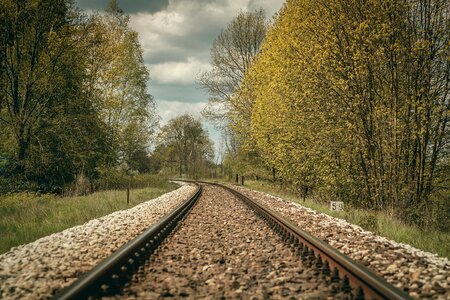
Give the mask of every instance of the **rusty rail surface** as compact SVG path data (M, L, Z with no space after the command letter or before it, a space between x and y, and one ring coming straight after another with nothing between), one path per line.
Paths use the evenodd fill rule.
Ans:
M120 293L123 286L129 282L132 276L154 252L163 241L177 226L185 217L194 205L202 193L202 188L199 184L196 193L170 213L165 216L158 222L120 248L90 271L86 273L69 286L63 289L52 298L60 300L71 299L99 298Z
M412 299L408 294L398 289L365 267L359 264L321 240L302 230L277 213L258 202L253 200L230 187L217 183L208 183L226 189L244 202L251 208L273 228L282 235L285 241L289 243L295 247L302 258L315 268L317 275L329 276L332 282L339 283L339 287L346 292L353 288L356 292L353 299Z

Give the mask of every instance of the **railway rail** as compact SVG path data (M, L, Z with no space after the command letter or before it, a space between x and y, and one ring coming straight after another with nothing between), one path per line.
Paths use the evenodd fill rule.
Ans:
M342 291L352 295L353 299L411 299L408 295L388 283L383 279L336 250L329 245L302 230L270 209L229 187L216 183L199 182L200 184L195 194L166 217L121 248L117 252L80 278L70 286L55 295L54 299L81 299L91 297L95 298L120 294L124 286L127 286L136 272L142 272L143 265L158 249L164 240L180 223L194 206L202 193L202 185L208 185L224 189L242 201L275 231L279 233L282 238L298 256L304 265L314 269L314 273L323 281L333 285L334 293Z
M355 299L411 299L409 295L393 286L363 266L353 261L347 256L336 250L326 243L305 232L272 210L229 187L215 183L214 184L227 190L243 201L249 206L275 230L281 234L285 241L295 247L302 259L307 260L316 267L317 271L328 277L333 281L341 281L343 289L353 288L356 290Z
M199 184L196 192L173 211L164 217L157 223L152 226L120 248L105 260L88 272L82 276L72 284L55 295L52 299L77 299L98 298L119 293L124 286L128 283L133 273L137 271L142 265L158 248L164 240L177 226L193 207L200 196L203 189Z

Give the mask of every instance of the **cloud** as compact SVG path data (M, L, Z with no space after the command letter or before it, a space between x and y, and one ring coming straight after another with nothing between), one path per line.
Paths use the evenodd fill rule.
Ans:
M146 1L138 0L117 0L118 4L121 9L126 13L133 13L145 11L148 12L156 12L161 10L167 7L170 1L166 0L150 0ZM94 0L96 1L88 0L77 0L78 5L84 9L93 11L98 10L102 11L106 9L110 1L111 0Z
M225 13L215 12L208 15L208 11L214 11L206 7L200 7L199 3L189 6L185 4L171 1L167 9L153 14L147 13L139 13L130 15L130 25L139 33L140 41L144 50L144 58L146 62L150 64L167 61L180 61L186 60L186 57L194 57L200 60L207 61L209 54L209 49L212 42L226 21Z
M160 100L179 101L191 103L203 102L207 102L207 97L204 90L201 89L197 86L192 84L188 85L172 84L163 84L157 83L153 80L149 86L148 90L150 94L152 94L156 100Z
M130 15L130 26L139 33L140 41L143 47L145 63L154 64L170 61L185 61L187 57L193 57L205 63L209 61L209 51L213 41L232 19L240 10L254 10L262 7L266 9L269 17L281 4L283 0L208 0L169 0L166 8L154 13L144 11L136 13Z
M197 59L192 57L188 57L187 61L181 62L167 62L151 65L149 67L152 77L157 83L170 84L179 84L183 85L190 84L194 84L196 76L201 72L199 71L205 70L209 68L209 64L201 62Z
M162 100L157 100L158 111L161 118L161 125L165 124L171 119L178 116L185 114L190 114L197 118L201 118L201 112L207 102L188 103L180 101Z

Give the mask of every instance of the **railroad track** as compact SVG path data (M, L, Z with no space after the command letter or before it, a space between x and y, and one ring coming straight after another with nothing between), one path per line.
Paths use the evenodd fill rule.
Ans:
M120 293L123 287L129 282L131 277L142 265L158 248L164 240L176 227L192 208L200 196L203 188L199 185L196 192L173 211L164 217L157 223L152 226L120 248L105 260L88 272L82 276L72 284L55 295L52 299L76 299L99 298L104 296L113 295Z
M54 299L68 299L99 298L103 296L124 295L147 298L153 296L188 297L193 295L192 287L199 286L197 296L213 295L214 289L231 289L226 284L211 285L211 278L196 277L191 268L184 270L185 264L192 264L192 259L186 261L186 257L193 256L192 252L182 252L191 247L204 259L215 257L212 263L203 266L201 271L212 277L229 272L231 288L239 291L241 284L234 279L240 276L232 269L247 266L239 272L248 273L247 269L260 274L246 275L249 293L258 292L258 284L263 285L265 278L274 277L272 268L255 269L239 259L237 264L232 256L235 252L247 254L245 248L226 250L233 247L234 239L245 238L247 243L257 243L257 247L252 247L253 259L257 258L266 264L269 259L273 258L277 277L293 278L292 282L311 281L317 284L308 287L296 286L291 292L299 296L321 289L324 292L315 295L352 299L409 299L408 295L394 287L362 266L356 263L327 244L303 231L273 211L231 188L215 183L202 183L207 191L204 197L200 197L203 189L200 185L194 195L169 215L121 248L110 257L62 291L55 295ZM174 271L178 277L181 273L191 278L187 281L165 281L164 276L174 276ZM190 223L180 227L179 232L171 235L172 241L162 244L164 240L178 226L183 219ZM141 285L152 278L158 278L150 292ZM233 230L246 222L250 221L235 233L222 232L223 227ZM172 264L177 265L176 270L167 270L165 263L171 264L174 259L179 261ZM262 252L272 244L279 245L272 253ZM227 297L244 296L250 294L226 294L222 291L220 295ZM209 209L194 207L199 198L203 199L202 205ZM208 273L209 265L218 264L217 270ZM250 216L244 207L248 207L255 212L256 216ZM185 290L178 291L173 285L187 286ZM207 232L205 242L197 231ZM292 273L297 268L302 273L300 277ZM176 240L177 234L185 234L185 238ZM221 246L204 245L200 243L217 243ZM270 297L273 289L260 297ZM217 258L221 251L229 256ZM213 221L204 220L210 215L214 215ZM165 284L165 291L161 292L158 287ZM187 214L193 209L197 209L193 216ZM252 230L259 239L252 239ZM278 232L278 237L272 237L272 232ZM291 294L287 293L280 292L283 297ZM206 247L205 253L200 252L202 247ZM285 267L283 259L290 262ZM233 224L229 224L233 219L238 220ZM260 242L261 238L267 241ZM276 254L281 251L283 255ZM134 288L135 283L139 288Z

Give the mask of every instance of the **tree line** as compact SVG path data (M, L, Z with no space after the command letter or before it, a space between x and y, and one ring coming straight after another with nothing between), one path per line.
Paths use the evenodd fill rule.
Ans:
M155 148L149 158L154 166L154 170L163 174L170 174L182 176L184 175L196 178L211 176L211 172L214 168L213 162L214 160L214 150L213 143L204 129L201 121L188 114L185 114L172 119L160 129L156 142Z
M79 178L93 179L107 175L110 171L118 168L145 172L151 170L148 154L148 146L157 129L159 118L154 100L147 90L149 72L145 66L137 33L129 27L129 18L119 7L115 0L111 1L105 12L86 14L75 6L71 0L30 0L22 1L0 0L0 182L2 192L25 189L60 192Z
M212 94L210 108L217 103L216 91L226 94L223 125L236 141L238 156L229 150L230 162L242 161L248 167L241 172L274 178L278 181L295 189L304 196L313 193L323 199L342 200L351 205L370 209L394 211L404 221L426 226L425 221L448 224L450 188L449 132L450 52L450 2L442 0L413 0L371 1L337 0L329 1L287 0L271 24L265 26L267 31L259 49L253 56L237 88L221 89L234 75L226 74L211 87L204 80L199 83ZM231 34L238 41L232 45L233 51L226 51L228 46L218 37L212 49L212 65L219 70L224 63L215 59L224 53L228 62L236 61L230 53L243 53L243 35L234 34L232 25L221 34ZM236 17L232 22L239 22L243 32L255 32L257 27ZM242 13L248 19L259 19L260 12ZM216 44L221 44L221 50L217 49Z

